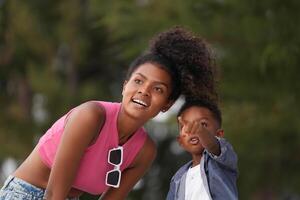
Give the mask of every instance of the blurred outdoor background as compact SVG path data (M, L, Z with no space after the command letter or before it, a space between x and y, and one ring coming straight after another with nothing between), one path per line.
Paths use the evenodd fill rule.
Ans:
M181 25L206 38L216 53L218 66L221 72L219 89L224 121L225 136L233 145L239 157L239 172L238 185L240 200L300 200L300 122L299 118L300 104L300 66L300 0L253 0L249 1L227 0L132 0L123 1L111 0L29 0L25 1L9 0L0 0L0 185L11 171L24 160L36 143L38 139L56 119L73 107L89 100L120 101L124 73L132 60L147 48L148 41L154 34L176 25ZM165 115L159 116L145 126L158 146L158 156L150 171L135 187L128 197L129 200L164 200L168 190L170 178L180 166L191 158L176 144L177 127L174 114L178 106L174 106L173 110ZM80 199L96 199L96 197L86 195Z

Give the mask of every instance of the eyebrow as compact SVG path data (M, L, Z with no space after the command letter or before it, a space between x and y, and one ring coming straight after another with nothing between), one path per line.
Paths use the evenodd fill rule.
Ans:
M169 88L167 84L163 82L159 81L154 81L156 84L160 84L166 86L164 87ZM141 76L145 79L146 79L148 78L144 75L140 73L134 73Z

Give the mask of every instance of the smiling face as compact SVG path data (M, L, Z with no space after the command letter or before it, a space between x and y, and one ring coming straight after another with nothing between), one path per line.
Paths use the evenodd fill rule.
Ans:
M218 123L215 119L212 112L208 109L204 107L194 106L192 106L183 111L180 116L183 122L185 123L197 121L198 122L207 129L210 133L214 133L215 135L222 136L223 132L220 128ZM186 133L185 130L181 124L179 124L179 128L180 132L179 137L178 135L177 140L182 147L183 148L194 156L197 156L202 155L204 148L201 143L199 136L196 134Z
M151 63L144 63L137 68L132 74L129 80L125 81L122 94L123 94L122 105L122 113L123 113L130 117L144 122L156 116L160 111L167 110L174 103L169 100L169 97L172 91L171 80L170 74L158 65Z

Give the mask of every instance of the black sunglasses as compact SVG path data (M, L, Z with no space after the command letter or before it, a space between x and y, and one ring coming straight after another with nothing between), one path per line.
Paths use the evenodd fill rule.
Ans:
M120 184L121 178L121 172L120 167L123 161L123 148L124 147L120 146L119 147L109 150L108 157L108 163L114 165L114 169L106 173L106 185L116 188L118 188Z

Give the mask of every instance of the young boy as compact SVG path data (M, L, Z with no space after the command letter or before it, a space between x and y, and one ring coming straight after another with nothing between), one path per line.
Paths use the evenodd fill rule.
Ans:
M222 123L221 113L218 107L214 102L207 99L201 99L197 100L188 100L181 108L178 114L179 129L180 133L177 139L178 143L188 152L192 155L192 160L180 168L173 177L170 184L170 188L168 193L167 200L234 200L238 199L238 195L236 181L238 173L237 170L237 156L232 147L225 139L220 138L224 136L224 132L221 128L221 121Z

